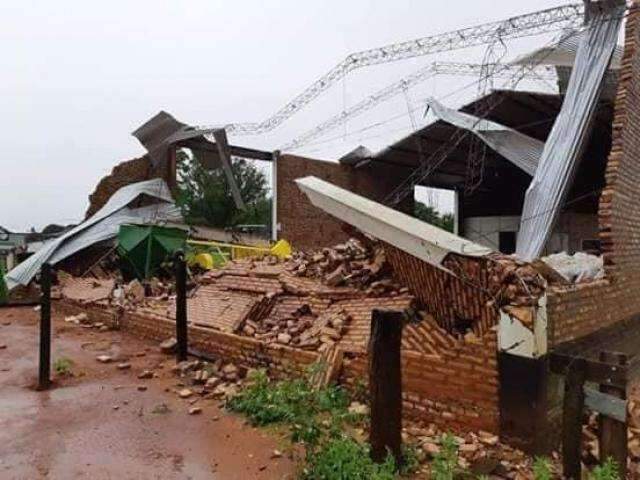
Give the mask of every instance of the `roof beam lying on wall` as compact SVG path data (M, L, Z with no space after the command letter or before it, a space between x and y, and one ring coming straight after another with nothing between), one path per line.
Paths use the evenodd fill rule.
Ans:
M466 256L483 256L489 254L492 250L419 220L415 218L314 177L310 176L295 180L296 184L307 196L312 204L320 209L368 234L377 238L440 269L448 271L441 263L445 257L451 252Z

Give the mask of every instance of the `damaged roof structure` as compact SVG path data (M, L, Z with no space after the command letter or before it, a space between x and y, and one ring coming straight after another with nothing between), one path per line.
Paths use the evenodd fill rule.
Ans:
M463 324L480 333L484 324L496 330L500 431L505 438L531 449L541 449L557 419L553 417L554 401L549 392L551 377L546 366L551 352L566 342L602 333L610 326L640 313L640 306L634 298L625 295L624 307L619 304L621 292L629 291L624 282L640 282L637 266L622 259L637 257L639 245L633 240L634 220L638 207L638 189L616 172L623 168L635 179L638 161L633 157L638 128L630 109L640 70L635 62L638 35L635 3L627 17L624 57L616 45L625 2L594 2L587 5L588 27L572 36L566 32L554 48L540 49L513 62L527 66L548 59L549 63L562 69L559 94L497 89L456 111L432 99L426 106L438 119L373 155L363 146L347 155L340 167L327 166L325 176L315 160L297 158L313 166L312 176L286 179L296 183L312 206L383 241L396 278L409 287L442 327L453 332ZM389 208L412 196L416 184L455 191L457 236L422 226L410 216ZM542 289L526 301L507 302L491 285L504 275L519 278L544 278ZM344 181L331 172L348 168L371 180L383 194L372 202L371 187L359 190L353 181ZM584 272L570 273L577 265L561 255L543 256L562 252L579 253ZM384 171L402 172L403 180L390 186ZM296 216L279 211L292 226ZM331 223L323 216L320 223Z

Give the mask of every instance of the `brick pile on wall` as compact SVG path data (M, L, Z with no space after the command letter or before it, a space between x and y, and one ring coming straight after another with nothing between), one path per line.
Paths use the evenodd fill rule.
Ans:
M606 277L601 281L565 288L557 288L550 291L548 303L549 339L552 345L578 338L640 313L640 297L636 294L640 287L640 50L640 14L638 4L634 2L626 19L624 51L614 111L612 147L609 156L605 175L606 185L601 194L599 206L599 234L603 249Z
M102 178L97 185L94 191L89 197L89 205L84 218L88 218L99 210L117 190L127 185L155 178L163 178L163 173L153 168L149 157L145 155L141 157L121 162L113 168L110 174Z
M339 163L312 159L290 155L283 155L278 159L277 172L277 220L281 228L277 236L287 240L297 249L316 249L347 240L350 236L343 231L341 222L311 204L295 183L295 179L307 176L314 176L346 189L375 201L380 201L396 187L409 172L383 165L357 169ZM413 199L408 199L401 206L401 210L411 210L413 206Z

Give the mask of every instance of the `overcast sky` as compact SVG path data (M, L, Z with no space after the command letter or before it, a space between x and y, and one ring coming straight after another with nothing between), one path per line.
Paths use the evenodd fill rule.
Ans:
M437 2L421 0L264 1L130 1L0 1L0 225L16 230L81 220L96 182L118 162L143 154L143 149L129 133L162 108L186 123L203 125L262 120L351 52L451 30L558 5L558 0L512 0ZM436 60L480 62L483 48L407 61L361 71L347 79L272 134L261 137L232 138L233 143L273 149L348 106L419 67ZM443 95L454 86L467 84L471 79L434 78L416 89L301 149L299 153L331 160L362 142L374 150L396 138L406 135L421 118L410 119L407 105L418 108L424 95ZM510 43L508 57L542 44L544 40L534 37ZM449 99L454 103L473 97L477 89L471 87L461 97ZM384 127L359 134L364 127L383 120ZM400 113L401 119L386 122Z

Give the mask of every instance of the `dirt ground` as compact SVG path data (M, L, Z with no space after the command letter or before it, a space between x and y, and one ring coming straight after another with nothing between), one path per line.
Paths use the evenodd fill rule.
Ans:
M0 308L0 479L73 479L77 478L106 479L277 479L295 477L296 465L289 457L272 458L275 449L283 449L285 440L248 426L242 419L219 409L219 401L198 399L195 405L202 407L202 414L188 415L193 399L181 400L174 392L178 387L178 380L170 370L175 363L174 357L161 354L156 345L119 332L102 332L67 323L55 316L52 346L52 362L63 357L71 360L74 377L57 377L51 370L56 383L50 391L35 392L38 363L38 313L31 307ZM101 364L95 358L101 354L109 354L131 363L130 370L118 370L117 362ZM141 381L137 376L144 369L154 370L159 377Z

